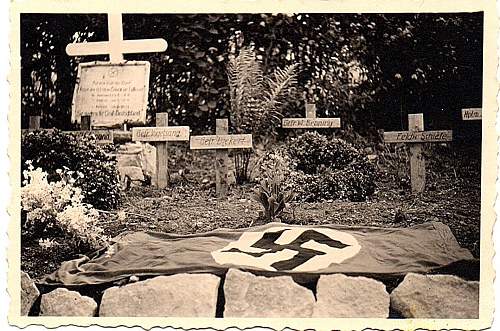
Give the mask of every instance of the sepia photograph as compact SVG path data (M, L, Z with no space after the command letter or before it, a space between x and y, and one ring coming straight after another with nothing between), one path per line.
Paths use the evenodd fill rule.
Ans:
M444 10L421 10L409 1L407 10L387 6L382 10L343 10L322 0L316 7L249 7L248 3L235 10L215 6L189 10L159 6L87 6L81 1L65 1L61 8L19 5L12 10L14 92L11 96L11 143L17 156L11 176L15 189L11 216L18 242L10 252L12 314L17 325L63 325L220 326L262 326L331 329L337 318L356 320L349 329L378 328L444 328L487 327L492 320L492 239L496 146L494 133L496 60L491 6L485 1L473 6ZM345 319L339 329L352 325Z

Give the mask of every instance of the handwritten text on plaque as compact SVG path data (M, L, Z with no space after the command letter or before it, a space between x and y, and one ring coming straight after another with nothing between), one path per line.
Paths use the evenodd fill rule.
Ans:
M340 118L283 118L282 123L282 128L292 128L296 129L303 128L340 128Z
M100 63L85 63L79 65L79 82L75 88L72 113L72 122L79 122L82 115L91 115L92 126L102 126L106 127L120 125L125 122L145 124L148 95L149 77L149 63L144 61L137 61L122 64Z
M223 149L252 148L252 134L232 134L230 135L210 135L192 136L190 140L190 149Z
M482 118L482 108L465 108L467 109L462 109L462 119L465 120L481 120Z
M189 140L189 126L177 126L173 127L156 127L138 128L136 127L132 129L132 140L135 141L185 141Z
M452 130L443 130L439 131L426 131L416 132L404 131L384 132L384 139L386 143L399 143L397 142L405 143L409 143L442 142L452 141Z

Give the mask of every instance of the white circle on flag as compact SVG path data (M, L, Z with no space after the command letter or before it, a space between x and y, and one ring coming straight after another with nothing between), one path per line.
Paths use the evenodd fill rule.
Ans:
M244 232L237 241L234 241L222 248L212 252L211 255L217 263L222 265L228 264L258 268L269 271L279 271L272 265L279 262L291 260L298 256L299 252L291 246L298 238L305 233L311 233L315 232L325 236L334 241L340 243L342 247L333 247L325 243L320 243L313 239L308 240L300 244L300 248L316 251L318 254L311 257L302 263L286 271L301 272L309 272L318 271L326 268L333 264L339 264L348 259L355 256L360 251L361 247L355 237L347 233L327 228L318 227L314 228L304 227L285 227L279 226L256 232ZM278 233L282 232L273 242L265 243L266 248L258 247L257 243L263 239L266 234ZM272 246L276 249L268 248Z

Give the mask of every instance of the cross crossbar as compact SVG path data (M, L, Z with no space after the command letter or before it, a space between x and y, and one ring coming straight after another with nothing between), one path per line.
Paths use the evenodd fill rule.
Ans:
M66 53L71 56L106 55L104 54L109 54L110 62L116 63L123 61L123 54L157 52L162 52L166 50L168 45L166 41L162 38L127 40L123 40L123 35L122 18L121 14L108 14L108 29L109 41L89 42L68 44L66 47Z

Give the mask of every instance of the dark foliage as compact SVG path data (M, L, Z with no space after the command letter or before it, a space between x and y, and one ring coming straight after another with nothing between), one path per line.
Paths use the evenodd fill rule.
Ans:
M316 202L330 200L364 201L375 191L375 178L376 170L374 166L361 151L341 139L329 138L315 132L307 132L298 137L291 139L288 143L265 155L260 162L260 168L265 169L270 162L279 156L286 160L288 168L284 177L286 187L297 193L297 201Z
M127 60L147 60L151 62L150 92L148 113L151 118L154 113L167 110L173 125L191 125L195 132L213 132L216 118L227 117L230 108L228 84L225 67L230 57L235 55L243 46L252 46L260 60L266 75L277 69L297 62L298 84L307 100L316 102L319 116L341 116L344 130L364 134L378 127L388 130L405 129L407 113L425 112L427 129L447 129L460 123L460 108L481 106L483 13L399 14L262 14L139 15L129 14L123 16L125 39L165 37L169 45L167 52L125 56ZM64 50L68 42L98 41L107 39L105 15L75 15L25 14L21 16L22 94L22 118L25 126L29 115L42 113L44 127L68 127L77 63L96 60L106 60L106 56L78 58L67 57ZM291 115L303 115L303 104L298 100L290 108Z
M119 180L115 160L105 152L105 147L100 147L91 136L85 137L79 137L56 130L43 130L23 134L21 142L21 151L22 171L27 169L26 161L31 160L35 168L40 167L49 174L49 181L61 179L56 170L66 168L70 171L79 172L84 176L74 176L75 186L81 188L84 197L84 201L99 209L113 209L118 205L120 198Z

